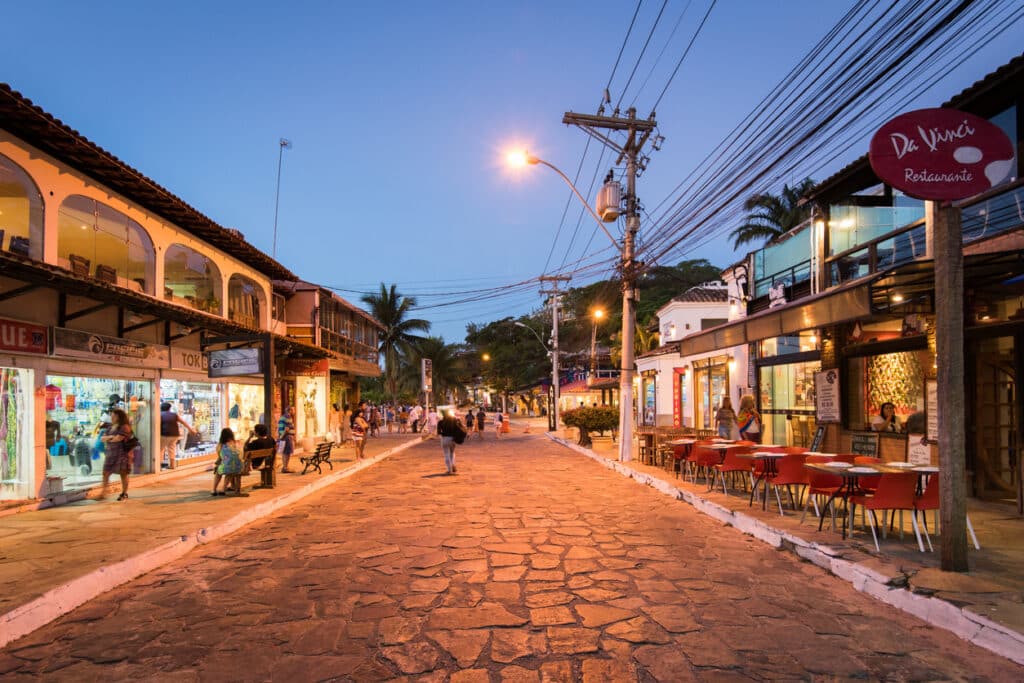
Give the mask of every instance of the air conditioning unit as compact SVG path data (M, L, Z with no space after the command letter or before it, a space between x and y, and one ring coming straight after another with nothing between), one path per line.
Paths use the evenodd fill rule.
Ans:
M612 180L605 183L597 195L596 212L604 222L613 222L617 220L621 212L621 199L622 193L621 184L617 181Z

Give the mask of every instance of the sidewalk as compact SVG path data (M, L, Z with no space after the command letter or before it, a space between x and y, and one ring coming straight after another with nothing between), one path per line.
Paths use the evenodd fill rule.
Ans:
M298 456L293 456L293 474L278 474L275 489L251 489L260 482L258 473L243 478L243 492L249 496L211 496L213 473L205 469L173 478L165 478L144 487L129 489L129 500L116 502L119 483L112 483L113 495L102 501L87 499L59 506L0 517L4 532L0 538L0 647L122 583L186 554L198 544L219 538L291 504L398 451L420 442L419 434L386 434L366 440L365 459L356 463L351 445L332 451L333 470L325 467L322 476L313 471L302 476Z
M800 513L787 509L781 517L773 499L766 512L757 503L750 507L748 496L709 491L701 478L694 485L659 467L638 462L618 463L618 446L607 439L595 439L592 449L582 449L571 439L563 439L560 432L548 437L650 487L695 506L698 510L778 548L788 550L851 583L857 589L952 632L962 638L1019 663L1024 663L1024 574L1020 571L1024 558L1024 522L1004 507L972 501L969 512L982 549L969 546L971 571L965 575L940 571L939 538L931 536L937 552L919 553L912 530L902 542L897 531L885 539L879 538L882 553L875 553L870 533L859 528L859 515L854 533L844 541L838 531L819 530L812 510L804 524L800 523Z

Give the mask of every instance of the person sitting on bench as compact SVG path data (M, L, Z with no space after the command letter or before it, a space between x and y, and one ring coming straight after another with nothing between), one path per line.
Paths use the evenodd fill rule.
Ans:
M259 423L254 426L253 431L244 446L244 452L246 452L276 448L276 443L274 439L270 437L268 428L263 424ZM251 460L251 468L258 469L264 466L265 464L269 465L268 460L272 460L273 456L265 458L260 456Z

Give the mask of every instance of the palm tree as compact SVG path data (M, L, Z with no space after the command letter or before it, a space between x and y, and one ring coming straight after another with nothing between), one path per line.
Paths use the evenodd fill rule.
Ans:
M393 283L389 289L381 282L379 294L367 294L362 297L362 301L368 305L371 313L383 326L378 349L385 362L385 387L393 400L396 393L400 359L404 357L411 357L416 346L424 341L424 337L414 334L414 332L429 332L431 326L428 320L408 317L410 310L416 306L416 299L412 297L404 297L398 293Z
M435 404L447 403L450 398L457 401L459 389L464 386L463 379L463 364L458 353L458 345L446 344L441 337L428 337L418 343L412 356L406 358L397 378L398 384L404 392L418 396L421 392L420 360L428 357L432 362L432 370L433 396Z
M634 336L634 357L639 356L658 347L660 340L660 332L650 329L637 323L635 327ZM613 347L611 351L611 358L613 365L617 367L621 366L622 352L622 346L620 338Z
M806 220L810 214L810 205L798 206L800 199L816 184L810 178L806 178L794 187L784 186L779 196L768 193L752 195L744 204L744 209L749 212L746 222L732 231L730 235L734 241L734 248L738 248L743 244L760 240L768 241L784 234Z

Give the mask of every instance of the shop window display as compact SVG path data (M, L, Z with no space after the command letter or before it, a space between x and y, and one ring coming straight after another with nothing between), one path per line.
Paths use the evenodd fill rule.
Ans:
M871 429L872 418L879 414L883 403L894 403L898 425L903 426L910 416L925 409L924 404L926 365L932 362L930 352L923 350L850 358L848 362L847 403L848 427L852 429Z
M260 422L264 411L264 395L263 388L255 385L233 384L227 384L227 390L229 403L228 416L228 426L239 439L245 439L251 434L254 426Z
M298 378L298 399L295 404L297 408L295 422L297 436L301 438L317 437L322 435L326 432L327 424L327 384L326 377L320 376L308 376Z
M31 497L31 488L34 475L32 453L32 403L33 371L16 368L0 368L0 499L23 499Z
M210 454L215 451L220 432L224 425L222 417L222 388L220 384L164 379L160 381L160 393L161 401L170 403L173 411L194 428L197 434L185 434L178 443L177 462Z
M820 361L763 366L759 367L760 409L763 420L763 442L799 446L809 446L816 427L814 377L820 370Z
M729 394L728 358L723 356L712 358L693 361L695 392L695 427L699 429L710 429L714 427L714 417L724 398Z
M152 472L151 400L152 388L151 382L112 379L47 375L45 391L47 455L46 476L61 477L64 490L88 488L101 482L105 448L99 437L101 431L110 423L110 410L117 407L125 410L141 446L141 456L133 462L133 473Z

